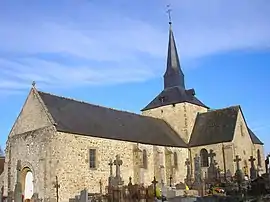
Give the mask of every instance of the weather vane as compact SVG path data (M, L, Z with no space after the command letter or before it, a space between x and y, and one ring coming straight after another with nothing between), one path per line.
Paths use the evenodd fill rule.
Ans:
M170 3L169 5L167 5L168 10L167 11L169 19L169 24L172 24L171 18L171 14L172 10L170 7Z

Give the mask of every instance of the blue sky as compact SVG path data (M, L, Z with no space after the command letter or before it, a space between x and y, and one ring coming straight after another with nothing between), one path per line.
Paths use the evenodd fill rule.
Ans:
M187 87L195 88L197 96L206 104L212 108L221 108L233 105L241 105L248 124L266 145L266 152L270 151L269 137L270 125L269 113L270 85L270 0L264 0L209 0L207 5L205 1L191 0L139 0L133 1L119 0L115 1L89 0L56 0L25 1L21 0L1 0L0 5L0 109L0 145L4 147L7 136L22 106L31 86L32 80L36 81L38 89L45 91L86 101L97 104L139 113L141 109L159 93L163 86L162 78L165 68L168 37L168 21L166 11L166 5L170 3L172 8L173 28L182 67L186 77Z

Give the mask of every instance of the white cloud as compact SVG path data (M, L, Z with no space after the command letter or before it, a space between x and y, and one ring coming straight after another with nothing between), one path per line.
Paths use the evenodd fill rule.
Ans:
M158 66L148 65L150 57L153 62L165 59L167 40L167 32L164 13L166 2L162 6L158 4L149 11L134 9L137 5L140 9L144 4L143 0L130 3L131 10L111 8L105 5L99 5L82 0L77 3L59 3L53 8L37 3L26 6L21 3L12 6L7 4L1 7L6 9L0 15L0 92L6 91L11 89L15 92L29 87L29 84L33 79L45 87L56 86L69 86L106 84L145 80L155 76L155 72L164 65L165 61ZM196 57L201 57L226 51L242 49L255 49L270 48L270 18L269 14L270 4L268 0L247 1L241 0L237 1L229 0L210 0L207 5L204 1L186 0L172 0L175 37L178 43L182 61ZM151 15L155 19L151 22L143 22L142 17L147 20L146 15ZM43 54L52 54L50 60L42 58ZM72 60L73 64L68 64L68 59ZM65 55L64 59L58 56Z

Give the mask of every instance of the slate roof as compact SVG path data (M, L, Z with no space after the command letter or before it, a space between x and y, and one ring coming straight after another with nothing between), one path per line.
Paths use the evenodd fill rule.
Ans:
M225 142L229 142L233 140L235 128L236 127L237 119L238 112L241 110L239 106L233 106L228 108L211 111L204 113L199 113L197 116L189 143L190 147L198 146L207 145ZM252 141L255 144L263 144L254 133L249 129L249 133Z
M52 117L57 124L56 127L58 131L88 136L96 137L119 140L142 143L154 145L178 147L188 147L178 135L165 121L132 113L111 109L86 103L38 91L40 96Z
M263 144L260 140L254 133L250 128L248 128L251 139L253 143L254 144L258 144L263 145Z
M183 88L176 86L174 87L164 89L157 97L156 97L144 108L141 110L143 111L155 108L162 106L166 106L167 105L181 103L186 102L200 106L208 108L207 106L202 103L199 99L195 97L195 93L194 89L186 90L183 89Z

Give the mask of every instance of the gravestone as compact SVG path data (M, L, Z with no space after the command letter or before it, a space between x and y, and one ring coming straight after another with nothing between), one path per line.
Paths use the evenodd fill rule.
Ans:
M17 177L14 193L14 201L17 202L21 202L22 200L22 191L21 176L21 162L19 159L17 162Z
M188 186L192 185L191 184L191 163L189 159L187 158L185 162L185 164L187 167L187 172L185 181Z
M208 169L207 170L207 177L208 175L207 179L208 177L207 181L211 183L215 182L217 177L217 170L216 166L217 164L215 160L214 161L214 157L217 155L212 151L214 150L211 149L208 155L208 156L210 159L210 164Z
M202 185L201 166L200 157L196 154L194 160L194 182L192 187L199 190L199 188L200 190Z
M123 161L121 160L119 155L116 155L116 158L113 162L111 159L108 165L110 166L110 172L109 183L109 187L112 186L119 186L124 184L124 182L121 177L120 168L120 167L123 163ZM113 177L112 170L112 166L115 165L116 167L115 177L114 175Z
M242 160L237 154L236 157L234 160L235 163L236 161L236 167L237 169L235 174L238 186L238 190L241 191L242 187L241 187L244 177L243 179L243 174L241 170L240 171L240 166L239 162Z
M256 178L257 178L257 171L255 167L255 163L254 163L256 159L252 156L251 155L249 160L251 165L250 170L250 179L252 179L252 180Z
M108 164L110 167L110 173L108 183L109 181L109 187L111 185L113 178L113 162L111 158Z
M88 202L88 193L86 189L85 189L81 191L80 196L80 202Z

